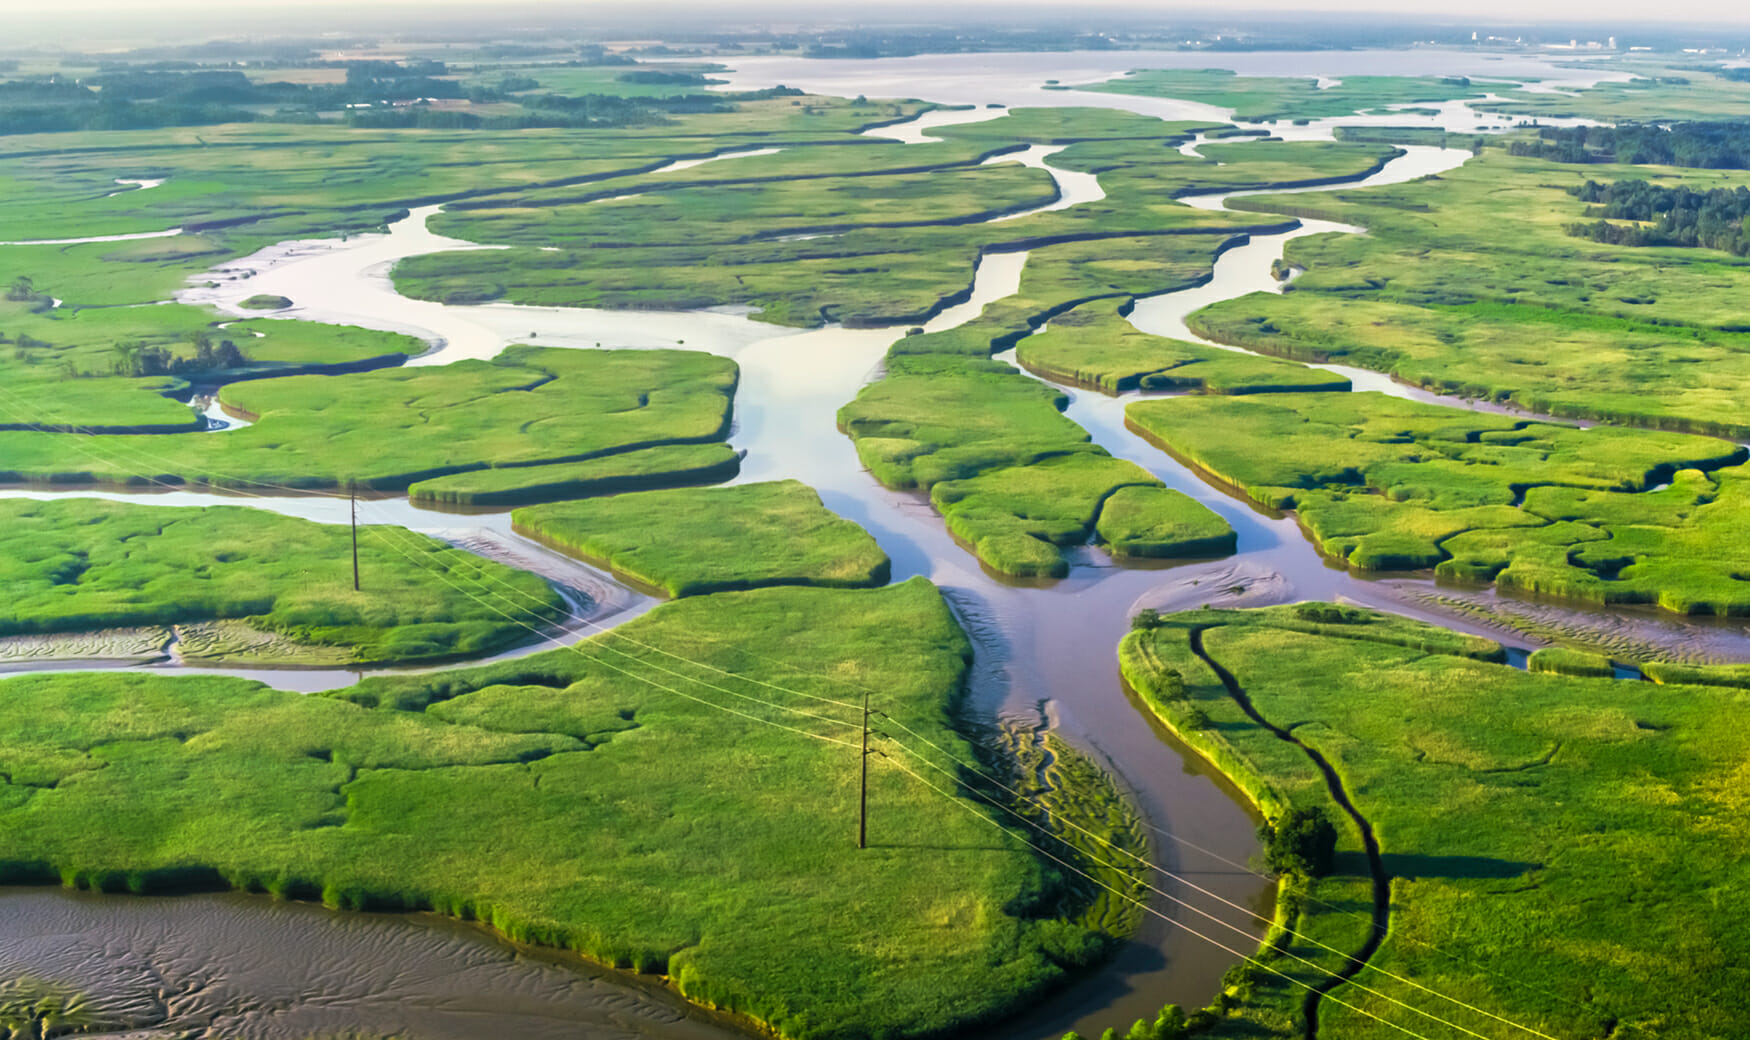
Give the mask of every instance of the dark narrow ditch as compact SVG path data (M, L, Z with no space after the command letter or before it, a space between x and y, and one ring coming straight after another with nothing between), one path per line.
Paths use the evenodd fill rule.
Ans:
M1304 1004L1307 1040L1317 1040L1319 1007L1324 996L1358 975L1378 950L1388 931L1390 919L1390 877L1384 868L1380 848L1370 823L1353 804L1336 770L1320 752L1304 743L1291 732L1267 720L1257 709L1234 675L1212 657L1204 648L1203 634L1207 627L1192 629L1189 636L1190 649L1219 679L1230 696L1248 717L1279 739L1298 747L1321 773L1332 799L1354 821L1362 836L1372 882L1372 927L1368 938L1329 978L1311 987Z

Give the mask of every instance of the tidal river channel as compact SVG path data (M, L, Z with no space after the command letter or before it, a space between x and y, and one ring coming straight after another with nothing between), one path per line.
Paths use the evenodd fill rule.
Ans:
M1212 507L1239 532L1236 556L1169 567L1118 567L1098 549L1082 549L1069 578L1021 585L992 576L950 536L924 496L884 489L861 468L851 442L836 431L836 412L874 375L899 329L789 331L752 321L739 312L620 312L504 305L448 306L400 297L387 274L400 257L473 246L428 232L429 207L373 236L283 244L220 268L178 298L238 314L237 302L256 293L282 294L301 304L289 317L408 331L433 344L413 365L492 356L512 341L569 347L681 347L731 356L742 368L732 443L747 454L738 482L796 478L816 487L829 507L871 531L892 559L895 581L922 574L944 589L977 647L969 705L976 717L1055 731L1093 756L1116 777L1153 833L1155 862L1220 899L1175 882L1155 882L1221 924L1159 899L1141 932L1109 965L988 1035L1016 1040L1053 1040L1072 1027L1088 1035L1155 1014L1163 1003L1206 1004L1233 958L1184 930L1185 923L1239 950L1256 945L1271 886L1245 866L1256 853L1253 815L1235 792L1162 732L1129 700L1116 672L1115 647L1135 609L1336 599L1389 609L1530 646L1535 640L1489 628L1435 601L1428 579L1364 580L1325 563L1291 518L1269 515L1215 487L1123 427L1124 398L1069 387L1069 414L1099 444ZM0 891L0 973L51 978L90 993L117 1033L289 1038L328 1035L723 1038L741 1035L650 984L538 951L519 950L472 926L422 915L345 914L244 896L141 898L13 888ZM403 498L360 502L362 519L419 529L544 575L571 595L578 618L560 637L571 638L637 615L655 602L599 571L548 552L512 533L507 512L454 515L416 509ZM980 108L938 113L874 133L904 141L926 141L931 126L1005 115L985 103L1109 106L1173 117L1228 118L1226 111L1156 99L1040 90L1055 67L1065 83L1121 75L1144 55L1043 55L1030 74L1010 56L986 56L942 95ZM1216 300L1281 288L1269 271L1290 237L1362 230L1311 221L1225 253L1208 285L1142 300L1130 318L1142 330L1189 339L1183 316ZM736 88L783 82L837 94L934 95L919 63L772 63L756 58L732 75ZM1652 617L1560 611L1573 624L1633 628L1652 644L1705 645L1722 655L1750 656L1742 632ZM977 268L969 299L936 315L925 328L949 329L1017 290L1026 252L988 254ZM244 504L331 522L345 522L347 502L325 497L248 497L175 491L154 499L169 504ZM1350 188L1397 183L1457 167L1469 152L1416 147ZM212 669L309 692L352 684L354 671ZM1049 209L1101 197L1097 179L1051 170L1049 147L1007 157L1051 171L1063 196ZM1438 117L1393 114L1392 125L1499 126L1501 121L1448 105ZM1375 71L1355 55L1296 56L1323 76ZM1376 373L1340 369L1360 388L1466 405L1402 386ZM1329 137L1331 120L1292 129L1292 137ZM1228 195L1185 200L1220 209ZM146 667L196 672L173 659ZM930 59L943 75L958 58Z

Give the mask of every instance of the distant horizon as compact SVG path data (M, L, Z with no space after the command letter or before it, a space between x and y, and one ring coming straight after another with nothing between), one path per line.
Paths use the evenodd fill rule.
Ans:
M1459 25L1482 23L1540 26L1616 23L1631 26L1708 25L1750 25L1750 6L1728 0L1681 0L1650 15L1645 4L1628 0L1470 0L1463 7L1406 13L1398 0L1322 0L1316 6L1297 0L1250 0L1244 9L1226 9L1214 3L1176 0L1108 0L1070 10L1044 0L960 0L947 4L926 4L905 0L834 4L788 0L735 3L724 0L655 0L639 6L636 16L621 7L562 0L512 0L506 4L482 0L303 0L242 5L206 0L62 0L51 8L17 13L13 17L41 23L76 17L103 16L156 20L173 14L200 13L220 21L252 21L344 12L361 19L437 9L448 17L474 10L485 16L553 12L574 23L653 24L680 18L702 18L715 25L756 23L778 19L814 26L843 25L941 24L998 14L1019 24L1078 21L1110 15L1144 15L1150 25L1182 20L1208 21L1286 18L1302 24L1326 17L1367 16L1406 25Z
M1621 0L1477 1L1461 9L1406 13L1388 0L1327 0L1314 9L1293 0L1249 0L1244 11L1175 0L1103 0L1071 8L1038 0L972 0L926 5L913 0L880 0L856 5L775 0L731 4L724 0L659 0L632 8L566 0L272 0L258 4L217 3L213 0L64 0L13 14L0 53L21 54L40 48L98 54L148 47L180 47L236 39L313 41L334 36L418 44L472 38L510 40L542 35L570 40L659 40L692 43L745 31L832 35L858 29L880 32L963 30L1021 36L1030 33L1133 35L1144 48L1151 37L1236 32L1292 50L1405 46L1432 39L1454 44L1476 33L1543 43L1617 39L1670 50L1686 47L1722 47L1730 52L1750 49L1750 6L1718 0L1685 0L1652 18L1644 5Z

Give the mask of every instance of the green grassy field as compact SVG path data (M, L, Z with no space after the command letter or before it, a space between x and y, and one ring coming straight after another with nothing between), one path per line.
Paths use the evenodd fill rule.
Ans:
M649 491L517 509L513 516L517 531L568 553L606 566L645 585L660 588L672 597L780 585L856 588L886 584L891 563L873 539L858 526L826 509L813 489L795 480L717 488Z
M649 178L658 185L637 198L612 198L641 188L639 178L588 187L602 201L586 203L567 191L481 204L445 214L434 226L452 235L516 247L491 253L455 252L409 258L394 271L401 292L427 299L462 302L496 299L544 305L681 308L734 304L754 306L760 319L805 327L836 320L852 326L918 323L967 286L980 253L1038 245L1041 267L1048 251L1060 251L1059 271L1029 278L1023 290L1048 308L1091 295L1164 291L1207 273L1206 257L1236 231L1282 226L1279 221L1192 209L1175 198L1196 191L1284 185L1366 173L1397 152L1392 146L1319 143L1221 145L1220 159L1185 157L1170 149L1184 127L1140 118L1116 121L1119 129L1155 137L1076 144L1053 159L1066 169L1099 170L1105 199L998 223L959 223L1050 201L1056 192L1045 171L1014 165L958 167L976 149L1018 146L1071 116L996 119L970 141L918 146L916 162L946 164L928 173L884 173L877 148L837 144L742 158ZM1113 113L1095 113L1092 133L1101 132Z
M1608 427L1583 430L1368 394L1277 395L1242 399L1202 397L1140 401L1127 408L1127 421L1142 433L1257 501L1293 510L1322 551L1361 571L1431 568L1441 577L1599 605L1646 603L1679 613L1750 614L1749 560L1742 549L1743 505L1750 488L1743 447L1705 437Z
M1102 141L1074 144L1053 158L1054 166L1102 175L1102 184L1127 195L1163 193L1174 197L1220 191L1254 190L1312 184L1366 175L1403 152L1392 143L1290 142L1273 141L1206 143L1197 147L1201 157L1182 154L1170 140L1160 153L1132 142Z
M1465 81L1428 77L1352 76L1327 89L1319 89L1312 78L1239 76L1227 70L1212 68L1197 70L1138 70L1126 77L1077 88L1091 91L1189 100L1234 110L1236 120L1251 122L1352 115L1358 112L1382 109L1390 105L1480 97L1486 91Z
M867 386L839 412L840 426L852 437L864 466L887 487L927 489L951 532L994 570L1016 577L1062 577L1069 571L1062 547L1083 544L1094 534L1104 506L1119 488L1161 486L1148 472L1089 443L1087 433L1061 413L1063 395L1003 363L954 353L892 355L884 378ZM1155 524L1169 524L1196 512L1157 496L1144 496L1102 532L1115 555L1148 555L1161 538ZM1192 522L1227 527L1210 513Z
M65 300L60 308L38 309L23 301L0 301L0 382L0 426L17 428L35 425L112 432L167 432L202 429L202 420L185 404L165 395L187 396L192 386L305 372L333 372L395 364L426 349L426 344L412 337L347 326L259 319L220 323L203 309L173 304L150 307L81 307L73 291L33 278L40 290ZM164 373L144 376L127 375L141 357L162 352ZM196 342L201 339L222 354L222 343L230 340L241 354L230 363L210 354L204 361Z
M1735 407L1750 379L1750 346L1736 294L1750 284L1750 261L1713 250L1612 246L1569 237L1565 227L1583 217L1586 206L1565 190L1587 180L1633 176L1700 189L1737 186L1743 178L1734 172L1556 163L1508 156L1492 148L1465 166L1432 179L1379 189L1238 200L1238 208L1319 216L1367 227L1368 235L1317 235L1290 242L1286 258L1306 271L1284 295L1254 294L1204 309L1189 320L1199 334L1256 351L1301 359L1329 358L1383 371L1430 389L1506 401L1546 413L1748 438L1750 431Z
M340 377L304 376L230 384L220 393L222 404L252 419L254 425L221 435L108 436L0 431L0 456L12 481L137 482L151 478L215 485L275 484L302 487L334 487L356 483L380 490L398 490L423 479L505 465L569 462L661 445L719 441L727 434L737 370L733 362L712 355L676 350L582 351L513 346L490 362L465 361L442 367L386 369Z
M1320 754L1379 843L1378 871L1389 879L1389 930L1354 981L1337 986L1318 1008L1319 1034L1345 1037L1504 1035L1512 1023L1549 1035L1696 1038L1730 1035L1749 1012L1750 953L1732 915L1719 912L1748 883L1738 857L1727 851L1744 840L1734 783L1744 761L1744 699L1734 691L1522 672L1470 656L1482 650L1443 630L1363 611L1338 624L1308 623L1304 608L1198 612L1168 616L1158 628L1127 637L1120 651L1125 674L1157 714L1276 816L1290 806L1323 808L1341 824L1335 870L1326 878L1290 878L1283 899L1292 909L1292 931L1257 955L1258 966L1223 994L1203 1036L1304 1036L1304 986L1320 984L1368 939L1371 869L1355 822L1344 812L1306 750ZM1245 712L1209 662L1224 668L1257 717Z
M1116 556L1155 558L1191 556L1226 556L1235 552L1237 536L1228 524L1205 506L1179 491L1161 487L1129 486L1118 490L1103 503L1097 523L1097 534Z
M1520 90L1497 91L1503 100L1478 103L1475 108L1531 117L1580 118L1608 123L1719 119L1740 119L1750 116L1750 84L1730 80L1694 65L1678 68L1656 59L1649 61L1628 63L1626 69L1637 76L1626 82L1602 82L1591 88L1554 93L1533 93Z
M706 243L727 244L798 234L941 223L967 223L1052 202L1057 193L1048 172L1014 164L987 167L949 168L914 174L789 179L657 189L635 197L572 205L455 209L432 219L432 230L472 241L529 246L551 245L576 250L659 244L693 247ZM730 161L757 171L757 157Z
M345 526L323 525L243 507L176 508L76 499L0 501L0 579L8 593L0 615L0 635L80 631L152 625L179 625L212 620L239 620L297 642L345 649L343 659L363 664L479 655L529 637L527 630L469 596L467 589L504 586L532 609L531 624L554 620L564 607L558 595L540 579L410 531L366 527L359 542L363 592L353 591L349 532Z
M1189 390L1223 394L1302 391L1343 391L1351 385L1346 377L1296 364L1141 333L1119 313L1129 305L1103 301L1087 304L1052 318L1048 329L1019 341L1016 359L1029 370L1058 382L1093 386L1111 395L1132 390Z
M778 589L683 599L580 646L490 668L371 680L334 697L303 696L240 680L132 675L26 677L5 682L0 700L0 878L126 891L230 886L349 908L423 908L480 920L515 940L570 949L628 969L664 974L688 1000L739 1014L786 1038L938 1036L1022 1006L1113 947L1102 905L1035 854L1003 813L969 797L956 778L975 751L950 725L970 651L936 589L918 580L877 591ZM860 714L812 698L859 698L866 684L882 712L944 749L938 753L911 736L871 763L869 849L856 849L857 750L841 743ZM1093 809L1111 813L1111 787L1081 785ZM870 913L880 916L882 942L868 942ZM959 798L946 797L896 767L900 764Z
M715 483L735 477L742 457L726 443L679 444L632 450L571 463L498 467L464 472L412 483L407 490L412 502L429 505L480 506L525 505L695 483Z
M953 140L993 143L1010 141L1049 145L1099 140L1157 142L1163 144L1182 142L1201 132L1219 129L1227 124L1202 121L1169 121L1150 116L1109 109L1089 108L1040 108L1020 107L990 120L944 126L931 131L931 135Z

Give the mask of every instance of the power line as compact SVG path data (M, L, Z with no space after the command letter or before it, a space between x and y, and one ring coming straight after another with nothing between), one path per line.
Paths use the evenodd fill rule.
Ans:
M1021 837L1022 843L1120 898L1130 901L1146 912L1238 958L1311 992L1313 986L1251 956L1233 948L1163 913L1139 899L1112 886L1084 870ZM978 812L972 805L929 781L901 763L895 762L895 766L929 788L999 829L1004 829L1001 823ZM1418 1040L1432 1039L1327 993L1323 998L1361 1014Z
M551 636L545 640L573 651L586 659L599 664L621 674L693 701L749 719L771 725L817 739L850 747L859 746L848 741L839 740L794 727L787 726L701 698L692 696L681 691L610 663L598 656L593 658L586 654L576 645L564 646ZM613 648L598 643L598 649L614 652L627 659L657 670L686 682L692 682L710 689L759 704L766 707L801 715L820 721L843 726L851 726L855 724L808 712L799 709L754 697L707 682L703 680L668 669ZM662 649L639 643L611 629L603 629L608 634L616 634L648 649L687 663L755 684L828 703L848 707L855 707L847 703L806 693L761 680L730 672L712 665L683 657ZM1262 921L1266 919L1189 881L1158 865L1149 862L1126 849L1122 849L1103 837L1083 827L1071 820L1062 820L1065 824L1152 869L1158 871L1191 888L1238 909L1245 910ZM438 578L453 588L511 621L537 635L542 635L536 629L450 580L448 576L434 571ZM1404 982L1437 996L1479 1013L1532 1033L1540 1037L1547 1037L1547 1035L1445 995L1409 980L1399 979ZM1379 993L1351 980L1351 984L1366 991L1403 1006L1416 1013L1476 1037L1481 1035L1410 1006L1387 995ZM1145 887L1196 913L1231 929L1245 934L1243 929L1221 921L1210 914L1154 886L1145 883ZM965 766L948 751L902 722L883 712L883 716L893 721L896 726L916 738L927 744L939 753L960 765ZM386 545L418 565L418 558L390 541L388 531L413 537L413 533L404 531L397 524L384 529L374 529L373 533L377 534ZM477 578L490 580L530 600L534 600L534 597L497 576L492 574L481 574ZM986 797L981 794L980 798L1015 815L1024 822L1039 829L1044 830L1042 826L1014 810ZM867 691L865 688L865 701L864 712L865 736L862 748L866 791L866 774L867 756L870 752L867 746ZM256 486L270 487L302 493L304 490L243 478L234 478ZM969 767L976 773L1012 794L1019 796L1013 789L973 767ZM1331 947L1295 933L1291 930L1286 930L1290 934L1342 956L1349 956ZM85 453L105 464L115 465L116 459L105 459L102 455L90 450L88 445L81 445ZM946 770L922 756L918 756L920 761L946 775L953 776ZM1296 955L1290 954L1310 966L1332 975L1336 974ZM915 750L905 747L902 742L894 741L909 754L918 755ZM167 487L173 486L152 478L145 478L151 483ZM526 608L514 608L531 616L540 617L535 612ZM1095 860L1103 866L1116 869L1116 865L1100 860ZM142 459L155 457L150 453L137 453ZM8 391L0 387L0 393L9 397L14 396ZM579 619L594 627L604 627L585 619ZM245 492L239 492L244 497L259 498L264 496L250 495ZM1381 969L1375 969L1392 978L1399 978ZM354 534L356 547L356 511L354 516ZM507 597L500 595L495 598L510 602ZM321 497L340 498L338 494ZM356 499L349 495L353 502L356 510ZM161 461L175 462L161 457ZM214 474L223 478L226 474ZM1350 960L1360 962L1355 958L1349 957Z

